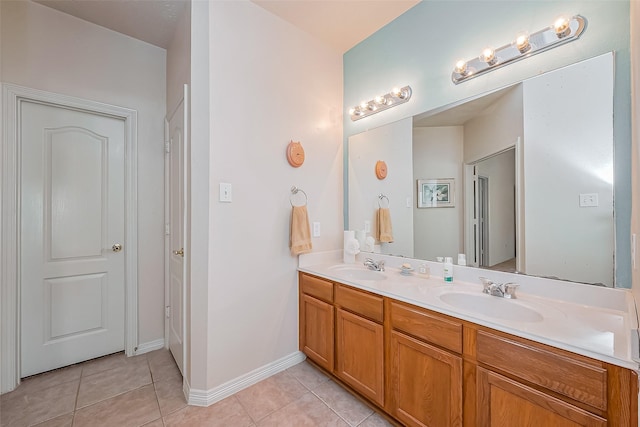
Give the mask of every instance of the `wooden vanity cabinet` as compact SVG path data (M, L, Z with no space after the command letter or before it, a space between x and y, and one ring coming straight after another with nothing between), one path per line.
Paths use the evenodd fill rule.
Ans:
M593 359L419 307L300 272L300 348L312 361L405 426L446 427L450 426L483 427L551 426L556 427L638 427L638 377L635 371Z
M318 365L331 373L334 369L334 317L333 294L333 283L317 277L299 273L299 349Z
M463 378L462 359L459 354L462 350L462 324L435 313L413 306L393 301L388 302L391 327L389 342L390 351L389 376L390 387L388 408L393 416L407 426L433 427L440 426L462 426L463 414Z
M379 406L384 406L384 346L383 313L383 298L378 296L338 284L335 289L336 321L336 360L335 373L340 379Z
M637 375L632 371L542 344L470 324L466 329L469 341L475 344L464 349L467 360L475 370L467 385L471 389L475 388L475 427L505 427L531 425L568 427L578 426L599 427L604 426L634 427L638 426L637 411Z

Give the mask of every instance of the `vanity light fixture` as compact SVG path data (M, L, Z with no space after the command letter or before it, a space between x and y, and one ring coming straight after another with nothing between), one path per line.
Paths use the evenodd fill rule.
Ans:
M360 102L360 105L353 107L348 111L352 121L355 121L368 116L387 109L407 102L411 98L412 90L410 86L406 86L399 88L393 88L392 91L386 94L377 96L372 100Z
M485 48L479 56L467 61L461 60L457 62L452 73L452 81L457 84L510 63L523 59L560 45L578 39L586 27L587 20L579 14L569 19L562 17L556 19L552 25L536 32L529 34L519 34L515 41L496 49Z

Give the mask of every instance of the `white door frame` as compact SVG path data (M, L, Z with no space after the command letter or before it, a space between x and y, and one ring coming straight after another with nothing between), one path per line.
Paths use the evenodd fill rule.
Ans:
M20 207L18 202L21 190L20 175L20 141L19 137L20 103L25 102L35 102L106 115L123 119L125 123L125 234L124 246L128 249L124 251L125 261L125 351L127 356L133 356L137 350L138 332L137 232L137 111L130 109L10 84L2 84L2 142L0 152L0 163L2 170L0 177L0 355L0 392L4 393L15 389L20 382L20 364L21 356L20 333Z

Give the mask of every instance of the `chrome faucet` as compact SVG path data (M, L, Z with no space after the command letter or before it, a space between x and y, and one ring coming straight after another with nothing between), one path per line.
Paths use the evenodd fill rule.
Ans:
M364 262L364 264L368 269L376 271L385 271L384 266L384 260L381 260L377 262L375 261L371 258L366 258Z
M479 277L483 285L483 292L490 295L510 299L516 299L516 289L520 286L515 283L505 283L503 284L494 282L484 277Z

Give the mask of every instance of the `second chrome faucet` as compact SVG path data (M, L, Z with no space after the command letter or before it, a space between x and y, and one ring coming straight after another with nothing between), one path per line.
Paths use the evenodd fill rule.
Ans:
M384 260L381 260L377 262L375 261L371 258L366 258L364 262L364 265L371 270L378 271L385 271L384 266Z
M494 282L484 277L479 277L483 285L483 292L490 295L510 299L516 299L516 290L520 285L513 283L505 283L503 284Z

